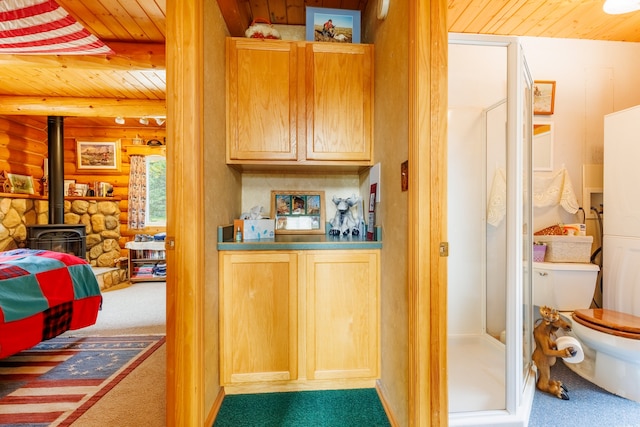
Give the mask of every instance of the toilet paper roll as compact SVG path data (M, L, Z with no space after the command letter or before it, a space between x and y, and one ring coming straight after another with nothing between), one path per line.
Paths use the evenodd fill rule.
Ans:
M575 356L563 358L564 361L570 363L581 363L584 359L584 352L578 340L573 337L569 336L562 336L558 337L556 341L557 349L560 350L564 349L568 347L572 347L576 352Z

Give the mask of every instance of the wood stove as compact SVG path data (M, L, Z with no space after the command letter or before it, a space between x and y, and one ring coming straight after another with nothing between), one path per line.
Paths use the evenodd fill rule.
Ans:
M78 257L86 260L86 226L82 224L71 225L69 224L43 224L39 225L27 225L27 246L31 249L41 249L72 254Z

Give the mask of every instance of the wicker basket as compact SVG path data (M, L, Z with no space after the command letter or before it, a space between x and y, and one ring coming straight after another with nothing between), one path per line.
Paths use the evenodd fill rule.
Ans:
M546 252L544 257L546 262L565 262L590 263L590 258L593 236L579 236L535 235L536 242L545 243L547 247Z

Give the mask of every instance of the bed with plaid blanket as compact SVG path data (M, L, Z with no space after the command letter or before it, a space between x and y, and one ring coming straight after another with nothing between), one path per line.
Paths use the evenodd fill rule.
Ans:
M73 255L45 250L17 249L0 253L0 359L33 346L44 340L52 338L68 330L79 329L95 324L102 300L99 285L90 265L84 260Z

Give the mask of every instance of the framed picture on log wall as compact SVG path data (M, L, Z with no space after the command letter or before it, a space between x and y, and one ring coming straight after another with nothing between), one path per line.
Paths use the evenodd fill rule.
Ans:
M7 173L6 175L9 182L10 186L11 193L22 194L35 194L34 187L33 177L31 176L15 174L11 173Z
M120 140L112 141L86 141L76 140L76 149L77 167L78 171L88 171L92 172L99 171L120 171L121 165L121 155Z

